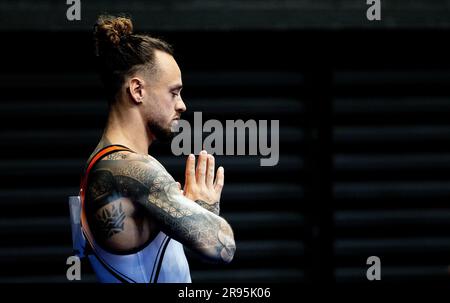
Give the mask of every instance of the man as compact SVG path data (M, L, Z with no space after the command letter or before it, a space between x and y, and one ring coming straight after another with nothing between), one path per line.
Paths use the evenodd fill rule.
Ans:
M233 259L235 248L234 236L231 227L219 214L219 203L224 181L224 170L221 166L216 173L214 157L202 150L195 165L195 155L189 155L186 163L184 188L176 181L157 160L148 154L148 148L155 139L165 140L170 139L181 114L187 109L180 95L182 87L181 72L173 56L172 48L163 41L149 36L132 34L132 21L123 17L101 16L97 22L95 36L100 69L110 100L109 116L102 138L89 160L81 188L82 211L81 220L83 232L91 247L89 258L99 280L103 282L191 282L188 264L183 249L184 244L209 260L228 263Z

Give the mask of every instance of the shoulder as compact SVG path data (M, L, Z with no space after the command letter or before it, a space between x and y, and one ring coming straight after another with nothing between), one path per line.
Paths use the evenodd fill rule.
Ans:
M146 164L156 167L160 169L165 170L163 166L158 160L153 157L149 155L144 155L129 151L117 151L107 155L100 160L99 163L107 164L111 164L115 162L109 162L111 161L124 161L124 163L138 162Z
M96 164L92 170L92 178L95 178L100 175L106 175L110 176L110 180L127 178L129 182L133 181L142 183L146 185L155 182L175 182L171 175L167 171L161 163L151 156L125 151L119 151L110 154L104 157Z

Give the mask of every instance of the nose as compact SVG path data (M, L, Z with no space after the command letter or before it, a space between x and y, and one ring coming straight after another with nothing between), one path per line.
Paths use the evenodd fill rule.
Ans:
M180 98L178 102L176 104L175 110L178 112L185 112L186 110L186 106L182 99Z

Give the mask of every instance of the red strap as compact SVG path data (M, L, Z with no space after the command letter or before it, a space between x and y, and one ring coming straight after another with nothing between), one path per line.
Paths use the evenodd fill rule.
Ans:
M123 146L117 145L111 145L101 150L90 160L81 183L80 194L81 192L82 201L83 203L83 200L87 184L87 179L92 168L97 162L99 160L105 156L106 154L117 151L131 151L130 149Z

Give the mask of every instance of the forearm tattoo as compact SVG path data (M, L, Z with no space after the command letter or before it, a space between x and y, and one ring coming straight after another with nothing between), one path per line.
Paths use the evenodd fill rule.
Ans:
M212 212L217 215L219 215L220 211L220 203L218 202L216 202L212 204L210 204L202 200L195 200L196 203L202 207Z
M204 255L215 260L220 260L227 263L232 260L236 248L232 229L224 219L218 216L219 212L219 202L212 205L200 200L193 202L181 194L175 181L159 162L149 156L118 152L107 157L98 163L94 169L96 174L103 176L96 179L91 187L92 198L97 200L99 206L111 204L109 197L113 196L126 197L144 206L155 220L159 223L162 230L171 237ZM123 219L121 215L121 208L120 203L113 211L97 213L103 234L111 236L123 229Z

